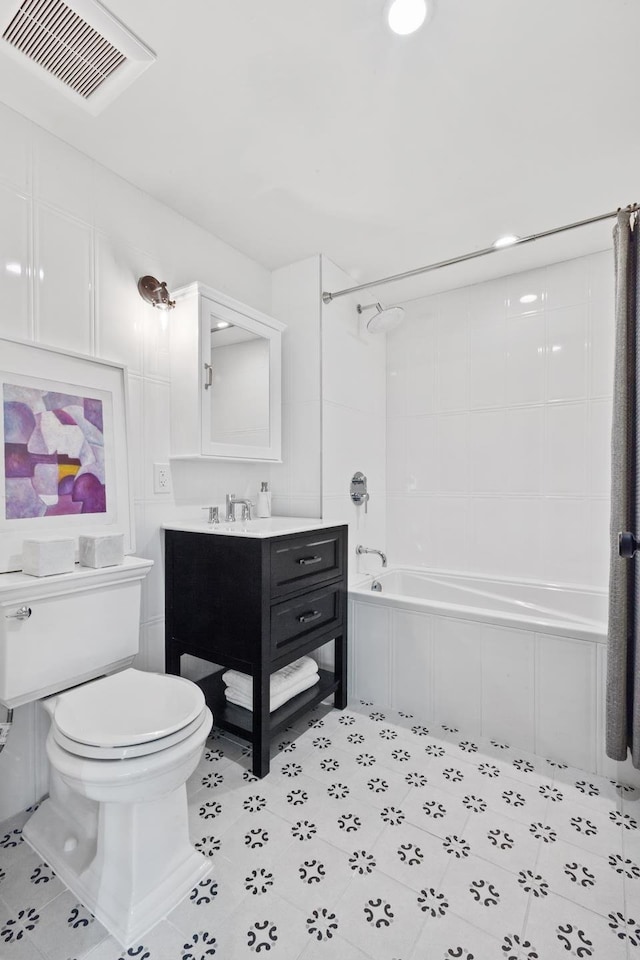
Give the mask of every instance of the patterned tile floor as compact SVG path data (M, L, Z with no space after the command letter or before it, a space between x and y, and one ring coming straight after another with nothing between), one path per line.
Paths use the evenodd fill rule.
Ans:
M514 751L500 743L468 739L452 728L422 724L412 717L359 704L341 712L320 707L275 744L271 776L258 782L249 771L248 749L214 729L201 763L188 785L191 832L197 847L212 860L213 872L139 944L124 952L20 838L27 812L0 826L0 959L5 960L241 960L264 955L281 960L550 960L567 957L606 960L640 960L640 800L636 792L583 772Z

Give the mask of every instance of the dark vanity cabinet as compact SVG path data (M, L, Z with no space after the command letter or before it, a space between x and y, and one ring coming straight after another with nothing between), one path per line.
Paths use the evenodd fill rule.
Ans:
M200 683L217 725L253 743L253 772L261 778L268 773L271 738L332 693L336 708L345 708L347 695L347 526L332 526L264 538L165 529L166 625L166 672L179 675L181 655L187 654L210 661L217 667ZM270 713L270 674L308 653L334 639L335 671L320 670L320 682ZM253 687L253 712L226 702L221 676L228 667L252 676Z

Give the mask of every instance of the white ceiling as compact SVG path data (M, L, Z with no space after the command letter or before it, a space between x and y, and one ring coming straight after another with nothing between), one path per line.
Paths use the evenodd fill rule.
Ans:
M408 39L391 35L382 19L383 0L107 0L107 6L156 52L158 61L98 117L88 116L5 56L0 56L0 96L40 124L271 269L322 251L358 279L371 279L483 247L505 232L524 235L597 214L640 198L640 125L638 121L640 5L636 0L442 0L429 27ZM421 282L420 291L479 279L606 247L611 223L491 257ZM416 283L397 285L395 299L417 294Z

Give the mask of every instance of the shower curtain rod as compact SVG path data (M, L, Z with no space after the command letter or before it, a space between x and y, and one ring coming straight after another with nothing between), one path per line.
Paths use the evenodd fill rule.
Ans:
M323 292L322 297L323 302L327 304L340 297L373 287L409 278L491 254L553 235L616 217L619 210L610 212L517 239L508 245L500 246L495 245L456 257L424 266L376 280L367 282L333 292ZM638 210L638 205L634 203L625 208L632 211Z

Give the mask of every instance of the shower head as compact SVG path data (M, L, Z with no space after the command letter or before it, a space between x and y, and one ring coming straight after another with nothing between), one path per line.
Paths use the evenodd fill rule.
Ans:
M367 323L367 329L371 334L381 333L385 333L397 327L402 321L404 314L404 309L399 306L395 306L384 308L379 302L375 304L364 305L358 304L356 309L360 315L366 310L375 308L376 312Z

